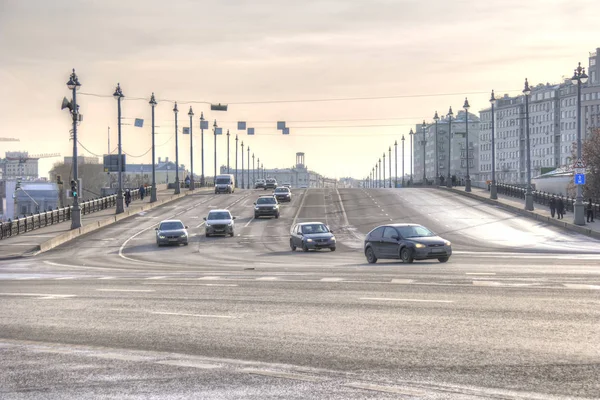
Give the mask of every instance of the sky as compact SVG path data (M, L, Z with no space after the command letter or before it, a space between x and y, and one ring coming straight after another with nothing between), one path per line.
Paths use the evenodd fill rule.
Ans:
M596 0L565 1L559 0L460 0L449 2L445 0L257 0L251 1L145 0L0 0L0 123L0 137L15 137L21 142L0 142L0 152L23 150L32 154L55 153L72 156L71 121L68 111L59 109L63 97L72 98L66 84L74 67L82 85L77 98L84 121L78 126L79 155L107 154L109 126L111 151L117 147L117 103L111 96L119 82L125 96L122 105L122 142L128 163L151 163L150 94L154 92L159 103L156 108L156 157L175 159L173 100L178 102L178 128L189 126L188 107L193 106L194 172L200 174L200 114L231 133L231 163L233 167L235 134L268 169L293 166L296 152L304 152L307 167L329 177L365 178L380 157L416 124L431 120L436 110L444 115L452 105L455 114L468 96L472 113L487 107L491 89L498 95L520 93L526 76L532 84L560 81L571 75L578 62L587 67L589 53L600 47ZM213 175L214 134L204 131L206 176ZM189 136L179 135L179 161L188 167L190 156ZM217 137L217 164L226 163L226 136ZM40 159L40 175L46 176L53 163L62 158ZM237 130L237 121L245 121L257 131L254 137ZM285 121L291 132L285 136L276 130L276 121ZM230 104L227 112L210 111L210 103ZM144 128L133 127L133 118L144 118ZM408 145L405 166L409 170Z

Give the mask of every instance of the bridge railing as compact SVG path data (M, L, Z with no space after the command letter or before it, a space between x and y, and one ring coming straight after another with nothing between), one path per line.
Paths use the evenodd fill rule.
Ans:
M6 222L0 222L0 240L34 230L60 223L71 220L72 206L63 207L28 215L24 215L13 220L10 219ZM111 208L116 206L116 194L88 200L80 203L81 214L84 215ZM139 188L130 190L132 200L136 200L140 198ZM150 186L146 188L146 195L149 196L151 188Z

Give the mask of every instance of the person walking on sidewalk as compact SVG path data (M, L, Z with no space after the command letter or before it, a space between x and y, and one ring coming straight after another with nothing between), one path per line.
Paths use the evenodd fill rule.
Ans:
M555 217L556 209L556 200L554 196L553 195L549 202L549 206L551 214L552 219L553 218Z
M558 215L558 219L563 219L565 211L565 205L562 199L563 198L558 198L556 209L557 215Z
M145 195L145 190L144 185L141 185L139 189L140 200L143 200Z
M131 201L131 193L129 189L127 189L125 193L125 199L126 207L128 207Z
M588 204L586 206L587 222L594 222L594 217L592 200L590 197Z

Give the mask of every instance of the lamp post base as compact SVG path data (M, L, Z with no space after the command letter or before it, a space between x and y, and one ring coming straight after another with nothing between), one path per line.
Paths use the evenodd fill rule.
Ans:
M586 224L585 221L585 206L581 200L577 199L574 205L574 222L572 222L576 225L583 226Z
M533 201L533 197L532 193L526 193L525 198L525 210L529 211L533 211L534 209Z
M71 211L71 229L77 229L81 227L81 210L79 206L80 205L75 205Z
M473 191L471 189L471 180L472 179L468 178L466 180L465 188L465 192L469 192Z
M193 179L191 179L190 182L189 190L191 191L195 189L195 183Z
M447 188L451 189L452 187L452 181L451 177L448 177L447 180L446 184Z
M492 184L490 190L490 199L494 199L494 200L498 199L497 192L497 188L496 184Z
M119 214L124 212L123 202L123 198L122 194L118 194L116 200L116 214Z
M175 184L174 194L180 194L180 183L178 179L177 181L176 179Z
M152 203L157 201L157 197L156 188L154 184L151 188L150 201Z

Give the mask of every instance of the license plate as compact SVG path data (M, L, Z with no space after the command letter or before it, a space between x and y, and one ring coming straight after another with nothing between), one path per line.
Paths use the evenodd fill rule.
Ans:
M432 253L445 253L445 250L443 249L432 249Z
M174 242L178 241L178 239L169 239L170 242Z

